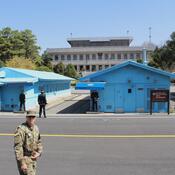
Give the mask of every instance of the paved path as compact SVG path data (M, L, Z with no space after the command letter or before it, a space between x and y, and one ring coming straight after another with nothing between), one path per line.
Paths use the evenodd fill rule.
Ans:
M76 114L75 113L79 114L77 113L84 113L89 110L89 94L79 94L75 96L72 97L74 98L70 98L59 104L52 107L48 109L47 108L47 113L50 114L57 114L64 113L62 114L68 113L72 114L72 113Z

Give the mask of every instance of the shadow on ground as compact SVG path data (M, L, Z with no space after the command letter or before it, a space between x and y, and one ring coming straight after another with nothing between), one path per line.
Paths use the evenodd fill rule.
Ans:
M75 103L68 107L56 113L59 114L82 114L87 112L85 111L89 111L90 105L90 104L89 100L85 99L86 100L80 100L76 102L78 103Z

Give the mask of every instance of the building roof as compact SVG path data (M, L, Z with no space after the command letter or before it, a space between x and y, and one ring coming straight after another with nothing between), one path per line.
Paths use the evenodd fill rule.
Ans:
M3 78L1 79L0 77L0 84L2 84L2 85L6 83L31 83L36 82L39 80L36 78Z
M94 41L92 42L97 41L106 41L117 40L115 41L120 40L127 40L132 41L133 39L134 38L128 36L126 37L86 37L72 38L67 38L67 41L91 41L89 42Z
M6 77L6 75L4 75L4 76L0 78L0 83L18 83L16 82L20 83L25 82L29 83L31 82L35 82L39 80L70 80L70 81L74 79L72 78L58 74L51 72L39 71L24 69L15 68L7 67L2 67L4 68L0 68L0 72L6 73L6 71L10 71L14 72L21 73L24 75L29 76L25 78L26 77L14 77L14 75L11 77Z
M124 47L111 46L107 46L105 47L81 47L65 48L47 48L46 52L51 54L72 53L86 53L93 52L91 53L98 52L126 52L124 51L133 52L131 51L137 52L138 50L138 52L142 51L144 47L137 47L131 46L133 47L128 47L122 46ZM150 48L146 48L148 52L149 51L153 51L155 49Z
M75 89L77 89L82 90L80 89L85 90L101 90L105 88L105 86L106 82L80 82L76 83L76 85Z
M86 81L92 79L90 78L94 78L100 76L104 74L118 69L129 65L133 65L133 66L141 68L152 72L156 73L172 78L172 79L175 78L175 74L161 70L156 68L150 67L150 66L135 62L136 61L129 61L131 60L125 62L114 66L100 71L94 73L81 78L80 77L80 81Z
M133 39L132 37L95 37L91 38L68 38L67 41L71 46L72 47L91 47L98 46L96 47L107 46L129 46Z

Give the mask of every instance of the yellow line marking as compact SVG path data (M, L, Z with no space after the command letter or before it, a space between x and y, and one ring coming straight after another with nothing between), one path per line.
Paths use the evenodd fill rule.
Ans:
M50 137L62 137L77 138L175 138L175 135L82 135L76 134L72 135L66 134L44 134L41 136Z
M97 135L93 134L95 135L90 134L92 135L86 134L43 134L40 136L47 137L56 137L71 138L175 138L175 135L163 135L159 134L161 135L156 134L158 135L153 134L152 136L152 134L148 135L138 135L140 134L136 135ZM6 133L0 133L0 136L14 136L14 134Z
M0 133L0 136L14 136L15 134L4 133Z

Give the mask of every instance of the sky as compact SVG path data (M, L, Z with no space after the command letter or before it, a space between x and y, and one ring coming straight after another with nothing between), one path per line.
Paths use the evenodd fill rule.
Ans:
M152 42L159 46L169 39L170 35L175 29L175 0L4 0L0 0L0 30L5 27L10 27L16 30L21 30L30 29L37 38L37 43L41 48L41 53L47 48L57 48L70 47L66 40L66 39L71 37L71 32L73 37L108 37L132 36L134 40L133 39L132 45L138 46L149 40L149 27L151 27L152 38Z

